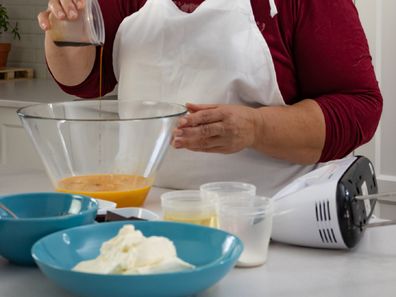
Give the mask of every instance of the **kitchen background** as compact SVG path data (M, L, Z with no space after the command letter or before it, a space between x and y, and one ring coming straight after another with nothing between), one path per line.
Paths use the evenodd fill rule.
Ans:
M396 85L395 81L396 73L396 0L355 0L360 16L368 38L374 66L384 99L384 108L381 122L374 138L371 142L358 149L356 153L365 155L374 163L381 193L382 192L396 191L396 159L394 155L396 151L396 118L394 114L396 110ZM51 78L46 67L43 50L44 35L37 24L36 18L38 13L46 8L48 0L0 0L7 8L12 22L18 21L21 34L21 40L12 41L13 47L10 54L8 66L29 67L34 69L36 79L51 82ZM0 82L0 169L5 166L9 167L34 168L42 166L32 146L29 142L15 114L16 107L9 104L12 92L3 90L13 89L17 93L22 88L14 82ZM396 206L387 205L380 209L388 216L396 217Z
M46 66L43 48L44 40L44 35L37 23L37 16L39 12L46 9L48 1L46 0L0 0L0 3L6 7L12 24L17 20L21 35L21 40L12 41L12 49L9 55L8 66L15 67L26 67L34 69L36 78L44 78L42 79L51 78Z

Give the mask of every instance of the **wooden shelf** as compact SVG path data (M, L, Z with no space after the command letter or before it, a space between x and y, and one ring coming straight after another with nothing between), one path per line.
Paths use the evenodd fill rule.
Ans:
M34 70L31 68L8 67L7 67L3 67L5 68L0 68L0 80L4 80L23 79L32 79L34 74Z

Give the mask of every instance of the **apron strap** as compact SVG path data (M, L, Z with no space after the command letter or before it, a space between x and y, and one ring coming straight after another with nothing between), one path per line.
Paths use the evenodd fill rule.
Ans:
M269 0L270 8L270 13L271 17L273 17L278 13L277 8L275 2L275 0Z

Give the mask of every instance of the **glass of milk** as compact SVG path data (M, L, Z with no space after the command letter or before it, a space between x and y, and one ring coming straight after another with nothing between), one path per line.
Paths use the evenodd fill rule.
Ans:
M233 196L220 199L218 206L218 212L219 228L234 234L240 238L244 245L244 249L237 263L238 267L249 267L263 265L267 260L269 244L271 235L273 210L272 202L268 197L256 196L247 197L243 195Z

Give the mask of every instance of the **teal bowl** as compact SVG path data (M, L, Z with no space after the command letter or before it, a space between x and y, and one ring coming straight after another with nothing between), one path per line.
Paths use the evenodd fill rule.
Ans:
M35 263L31 255L31 249L34 243L41 238L49 234L65 229L82 225L93 223L97 212L98 206L97 201L89 197L64 193L50 192L48 193L25 193L2 196L0 198L0 202L13 212L19 218L15 219L2 209L0 207L0 255L7 259L11 262L20 265L34 265Z
M175 245L178 257L196 266L193 270L167 273L140 275L109 275L78 272L71 270L78 262L97 257L102 243L117 235L119 229L127 222L117 222L97 224L73 228L52 234L41 239L32 247L32 255L41 270L48 278L61 287L77 296L89 297L168 297L189 296L209 288L221 279L233 268L243 249L242 241L235 236L220 230L191 224L157 221L137 221L128 223L132 224L146 236L163 236L172 240Z

